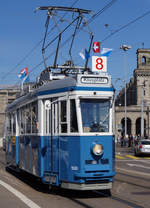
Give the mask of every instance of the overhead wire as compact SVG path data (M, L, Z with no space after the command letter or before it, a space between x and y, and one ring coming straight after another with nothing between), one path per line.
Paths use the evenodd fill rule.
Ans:
M106 5L106 6L101 9L90 18L87 23L86 26L89 24L96 18L101 14L107 9L113 5L117 0L113 0ZM43 61L40 62L40 63L35 66L30 70L30 74L33 73L31 72L35 70L35 69L43 64ZM27 54L15 67L15 68L19 66L29 55ZM34 52L32 51L36 49L34 48L38 48L36 47L44 40L42 39L30 52L30 53ZM61 48L62 47L70 40L72 36L71 36L62 44ZM55 53L56 52L52 52L49 56L44 59L47 60L51 55ZM71 7L79 1L80 0L76 0L72 5ZM79 33L79 30L83 29L85 26L83 25L78 31ZM54 29L55 29L55 26L54 26L48 34ZM63 17L62 18L67 14L65 13ZM5 77L6 76L3 76L3 80Z
M101 9L96 13L93 15L92 16L87 22L86 26L92 22L96 18L105 11L113 5L117 0L113 0L106 5L106 6ZM66 39L60 47L61 48L69 42L72 37L72 35L67 39ZM30 73L36 69L36 67L38 67L43 64L43 61L41 62L31 69ZM56 51L53 52L48 56L44 59L46 60L52 56L55 52ZM79 31L83 29L85 26L84 24L78 31L77 33L79 33Z
M103 39L102 42L103 42L115 34L119 32L127 27L141 19L149 14L150 14L150 10L146 12L133 20L122 26L116 30L112 32L110 33L112 34L110 34Z
M40 47L40 45L43 41L43 39L41 39L27 54L12 68L10 68L12 69L8 71L6 75L5 73L1 78L1 80L6 80L4 79L8 77L8 73L9 74L22 64L24 60L25 61L33 52L34 50L35 52L35 50L39 45ZM72 7L80 0L75 0L71 6ZM55 28L55 24L53 27L48 33L49 35ZM61 17L64 18L67 13L67 12ZM62 20L60 18L60 20L58 22ZM42 62L43 64L43 61Z
M107 4L105 5L107 6L105 6L96 13L93 15L92 16L87 22L86 26L92 22L96 18L106 10L114 4L117 0L113 0ZM30 74L32 74L32 73L35 69L43 64L43 61L42 61L39 63L30 70ZM65 45L71 40L72 36L72 34L68 39L64 41L62 45L59 47L61 48ZM45 58L45 61L52 56L55 52L54 50L50 55ZM85 27L85 25L83 25L78 31L77 33ZM56 27L54 25L54 27L52 29Z
M115 34L126 28L132 24L143 18L149 14L150 14L150 10L146 12L133 20L122 26L121 27L110 34L103 39L102 42L106 41L108 39ZM117 0L113 0L109 3L103 8L93 15L92 16L88 21L87 20L86 26L90 24L92 22L101 14L107 9L113 5ZM43 61L40 62L40 63L33 67L30 71L31 74L35 69L43 64ZM19 66L23 60L29 56L28 53L15 67ZM33 50L35 50L35 48L44 40L42 39L29 53L32 53ZM62 45L61 47L63 47L71 38L70 36ZM46 60L52 55L55 53L53 52L48 56L47 55ZM77 0L73 3L75 3L79 0ZM81 27L80 30L82 29ZM84 27L83 25L82 27Z

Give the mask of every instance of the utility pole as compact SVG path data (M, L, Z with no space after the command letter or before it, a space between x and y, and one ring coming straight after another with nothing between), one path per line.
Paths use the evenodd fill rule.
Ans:
M143 139L144 135L144 90L145 84L147 80L144 80L142 85L141 86L141 136ZM149 125L148 126L149 128ZM148 133L149 135L149 132Z
M149 106L147 106L147 135L149 139Z
M124 102L125 110L125 138L127 135L127 105L126 90L126 76L127 78L126 71L126 67L127 69L126 64L126 53L130 48L131 50L131 46L125 45L123 45L119 48L122 49L124 52L124 83L125 87L124 85L125 89L125 94L124 98L125 98Z
M141 88L141 138L145 137L144 136L144 102L143 97L144 85L142 85Z

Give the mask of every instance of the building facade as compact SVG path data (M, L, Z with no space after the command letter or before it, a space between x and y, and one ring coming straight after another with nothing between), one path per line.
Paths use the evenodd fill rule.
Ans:
M150 49L138 49L137 52L137 68L136 68L133 73L133 77L129 80L131 81L126 85L126 99L127 97L126 103L127 115L126 113L127 121L127 134L130 135L130 134L137 135L141 135L141 132L143 132L144 136L150 137L150 117L149 119L150 111ZM124 135L125 129L125 89L122 89L117 96L115 103L115 121L116 119L115 126L115 134L116 136L121 134Z
M12 86L0 85L0 138L3 137L4 131L5 115L5 109L8 103L11 103L15 98L16 100L16 97L17 93L21 90L17 87L19 86Z

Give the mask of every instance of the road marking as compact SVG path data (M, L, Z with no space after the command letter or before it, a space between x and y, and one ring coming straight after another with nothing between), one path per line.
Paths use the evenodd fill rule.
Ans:
M31 200L25 196L25 195L18 191L8 184L4 182L1 180L0 181L0 185L1 185L6 188L6 189L12 193L27 205L28 207L33 208L42 208L39 206Z
M119 155L116 155L114 156L118 159L123 159L125 158Z
M126 164L132 167L135 167L133 166L138 167L148 169L150 169L150 167L148 167L138 164L134 164L128 163Z
M142 159L145 159L150 160L150 157L143 157L139 158L141 157L136 157L132 155L124 155L122 156L119 154L120 155L116 154L115 157L117 159L124 159L124 161L126 157L133 159L138 159L136 160L145 161Z
M133 159L139 159L139 158L131 155L127 155L125 156Z
M125 169L121 168L117 168L116 166L116 169L124 172L128 172L133 174L142 175L143 176L144 175L149 177L150 179L150 174L149 173L139 172Z

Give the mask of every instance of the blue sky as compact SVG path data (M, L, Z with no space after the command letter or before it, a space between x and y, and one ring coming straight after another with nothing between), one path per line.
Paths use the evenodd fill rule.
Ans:
M93 10L92 15L97 12L110 2L112 0L85 0L77 0L79 1L71 0L28 0L25 1L21 0L2 0L0 10L0 53L0 84L14 84L19 83L18 73L23 67L29 67L30 79L34 81L36 78L44 68L44 64L41 64L42 60L41 49L41 44L37 44L42 40L45 30L44 26L46 18L46 11L39 11L34 14L34 8L41 6L70 6L76 1L75 7ZM127 53L127 81L133 76L133 71L137 68L136 57L136 50L143 47L142 42L145 48L150 48L150 28L149 26L150 14L147 15L139 20L111 36L112 33L150 10L150 0L116 0L114 4L100 15L89 25L90 29L94 34L94 41L100 41L104 40L101 45L101 48L113 48L113 53L108 59L108 72L112 75L113 83L118 78L124 79L124 53L120 50L120 46L123 44L131 45L133 47ZM89 46L89 37L87 32L80 32L77 36L75 44L76 44L73 48L73 57L76 63L82 65L83 63L79 53L82 49ZM68 58L67 53L65 56L65 52L68 46L68 43L64 48L64 52L60 54L59 60L63 62L63 59ZM45 53L48 55L55 51L54 50L56 43ZM120 80L116 85L117 89L124 83ZM28 55L28 53L37 45L38 45L34 51ZM48 60L49 64L53 64L51 56ZM92 16L86 16L87 20ZM58 30L53 32L54 36ZM108 39L104 39L110 35L111 35ZM53 36L48 36L49 40ZM108 23L108 27L104 26ZM91 68L91 61L89 65Z

